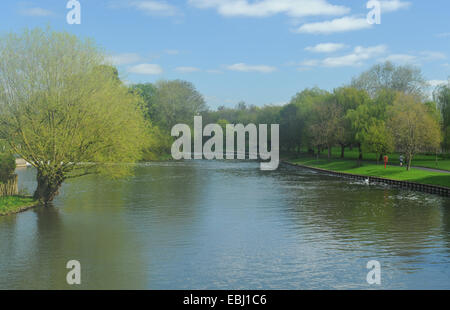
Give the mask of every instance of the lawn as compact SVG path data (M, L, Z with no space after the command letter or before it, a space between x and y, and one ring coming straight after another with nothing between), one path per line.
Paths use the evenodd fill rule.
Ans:
M11 196L7 196L5 197L0 197L0 216L2 215L6 215L15 213L19 212L24 209L32 206L36 204L35 200L29 197Z
M289 162L329 170L347 173L386 178L396 180L444 186L450 187L450 174L426 171L417 169L412 169L408 171L404 168L396 166L389 166L385 169L381 163L378 165L363 161L360 167L355 160L348 160L334 159L330 160L324 159L317 159L310 157L301 157L299 158L290 159Z
M450 171L450 154L429 155L423 154L418 154L413 157L412 166L423 167ZM352 159L357 160L359 153L358 148L353 147L350 151L350 147L345 149L345 159ZM397 165L399 164L399 153L388 154L390 164ZM367 161L376 162L376 155L373 153L363 153L363 160ZM340 160L341 151L340 147L333 147L332 150L332 157ZM323 151L324 157L327 153L327 149ZM306 153L307 149L301 150Z

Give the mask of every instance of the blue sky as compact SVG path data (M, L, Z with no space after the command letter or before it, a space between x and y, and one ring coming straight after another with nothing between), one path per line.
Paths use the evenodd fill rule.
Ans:
M68 0L38 0L34 1L2 1L0 15L0 33L20 31L24 28L49 25L56 30L65 30L83 37L91 37L110 55L110 59L118 66L122 78L130 83L141 82L154 82L160 79L183 79L193 82L212 108L222 105L233 106L241 100L257 105L286 103L296 93L304 88L317 86L330 90L348 83L352 77L374 64L387 59L399 64L409 63L419 66L428 80L435 84L446 80L450 74L450 2L446 0L395 0L381 1L381 25L370 25L366 20L367 10L365 0L153 0L80 0L82 17L80 25L69 25L66 21Z

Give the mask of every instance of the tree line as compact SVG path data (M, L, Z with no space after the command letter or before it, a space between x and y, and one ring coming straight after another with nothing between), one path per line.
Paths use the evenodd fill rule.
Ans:
M242 101L233 109L222 106L215 110L209 109L202 95L190 82L179 80L129 85L120 80L118 70L107 61L107 57L93 41L79 38L68 33L36 28L19 34L11 33L0 37L0 144L5 155L0 155L0 175L2 179L10 178L15 166L12 155L20 156L37 169L37 188L33 196L44 203L52 202L64 181L74 178L100 173L115 177L129 175L133 166L128 164L138 161L168 158L173 140L169 132L175 124L184 123L192 126L194 115L202 115L205 123L217 123L224 126L228 123L280 124L280 146L283 151L299 153L303 150L316 155L327 150L329 157L333 146L340 146L344 158L346 146L358 147L361 160L364 152L374 152L380 155L396 150L408 156L408 168L416 152L446 150L450 149L450 86L445 84L435 90L433 100L427 100L425 82L419 69L408 66L395 66L390 63L377 65L354 79L349 84L329 92L318 88L306 89L295 95L290 102L282 106L248 106Z
M221 106L216 110L208 109L203 98L191 83L177 80L134 85L130 88L142 97L147 111L147 117L167 139L161 139L151 150L162 154L170 150L170 128L177 123L192 124L193 115L202 115L206 123L218 123L222 125L229 123L280 124L280 146L283 151L300 153L304 151L317 156L325 151L330 158L332 147L341 147L341 157L345 158L345 148L354 147L359 150L359 161L364 158L364 153L375 153L380 160L384 155L396 151L404 154L409 169L414 155L420 152L433 152L448 151L450 147L450 85L443 85L435 89L432 100L428 94L429 88L419 68L407 65L399 66L387 62L382 64L378 64L356 77L347 85L337 88L330 92L316 87L304 90L298 93L286 104L282 106L267 105L260 107L240 102L233 108Z

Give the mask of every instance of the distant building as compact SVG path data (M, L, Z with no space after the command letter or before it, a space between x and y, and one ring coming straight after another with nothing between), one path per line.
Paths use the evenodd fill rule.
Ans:
M28 163L28 162L21 158L16 158L16 167L27 167L32 165Z

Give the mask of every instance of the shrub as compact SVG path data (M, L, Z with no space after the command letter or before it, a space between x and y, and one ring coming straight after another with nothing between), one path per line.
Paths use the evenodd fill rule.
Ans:
M13 175L16 168L16 164L15 159L11 154L6 153L2 153L1 155L0 153L0 182L5 183L10 180Z

